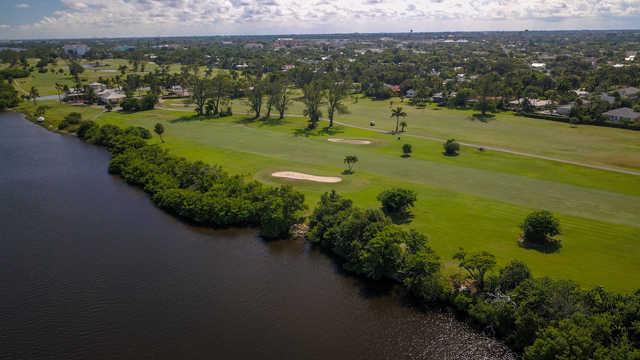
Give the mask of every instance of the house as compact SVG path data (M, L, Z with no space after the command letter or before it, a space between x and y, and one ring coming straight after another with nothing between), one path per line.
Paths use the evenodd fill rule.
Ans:
M535 62L531 64L531 67L536 70L545 70L546 68L546 63L539 63Z
M584 90L574 90L574 92L577 96L581 98L585 98L589 96L589 92Z
M437 93L432 96L432 101L436 103L441 104L445 103L447 99L446 99L445 95L441 92ZM454 96L456 95L451 95Z
M63 46L63 52L67 55L75 57L81 57L85 55L89 50L90 49L87 45L83 44L69 44Z
M556 108L555 111L556 114L564 116L570 116L571 111L575 105L574 103L570 103L572 104L561 105Z
M626 88L621 88L617 90L621 97L625 97L628 98L637 96L640 92L640 89L633 87L624 87Z
M605 93L602 93L600 97L601 100L606 102L610 104L610 105L614 104L616 100L615 97Z
M188 91L181 86L179 85L174 85L169 88L167 92L168 94L166 95L170 96L185 97L190 95Z
M115 105L120 103L126 96L126 95L116 90L112 89L107 89L97 93L98 98L99 98L101 103Z
M100 92L106 89L106 85L105 85L101 83L95 82L88 85L88 86L97 93L98 92Z
M406 91L405 96L405 97L410 98L411 98L415 97L416 93L417 92L413 89L410 89Z
M398 85L384 84L384 86L390 90L395 94L400 94L401 90L400 86Z
M555 103L551 100L533 99L529 98L531 99L527 99L532 107L537 109L546 108L554 104ZM525 99L524 98L520 98L520 99L512 101L509 104L517 106L521 106Z
M293 64L286 64L282 66L281 70L284 72L285 72L295 69L295 65Z
M634 111L630 108L625 107L611 110L602 114L604 116L610 121L615 123L626 122L632 122L640 120L640 113Z

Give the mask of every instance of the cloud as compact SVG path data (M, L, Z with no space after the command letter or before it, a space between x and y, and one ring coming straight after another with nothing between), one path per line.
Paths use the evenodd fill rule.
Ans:
M26 9L31 7L31 5L26 3L19 3L14 6L17 8L22 9Z
M410 26L418 31L520 28L534 23L545 29L544 23L575 28L610 26L621 26L619 19L625 18L632 27L638 28L640 23L628 19L640 19L640 0L428 0L198 0L61 0L63 8L50 14L33 23L14 27L10 35L16 37L68 37L230 34L336 32L369 31L406 31Z

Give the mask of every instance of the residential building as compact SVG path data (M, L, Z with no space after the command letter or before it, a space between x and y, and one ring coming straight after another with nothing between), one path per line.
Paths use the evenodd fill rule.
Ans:
M602 114L604 116L610 121L615 123L640 121L640 113L634 111L630 108L624 107L625 108L620 108L608 111Z

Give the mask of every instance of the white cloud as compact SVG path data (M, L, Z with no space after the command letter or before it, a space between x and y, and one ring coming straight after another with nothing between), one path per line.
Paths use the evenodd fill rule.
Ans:
M16 4L15 7L20 9L24 9L32 7L31 6L31 5L27 3L18 3L20 4Z
M137 36L150 35L286 33L373 31L406 31L411 27L419 31L510 29L520 29L525 26L536 24L543 29L542 23L564 24L573 28L619 26L618 18L640 18L640 0L456 0L318 0L312 1L294 0L149 0L62 0L64 8L51 14L32 24L18 26L12 35L25 37L104 36Z

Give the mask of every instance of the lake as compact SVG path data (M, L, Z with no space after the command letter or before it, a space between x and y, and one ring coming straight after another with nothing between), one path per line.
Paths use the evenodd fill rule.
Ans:
M145 193L106 172L110 156L104 149L83 143L78 138L51 133L13 113L0 113L0 358L17 359L431 359L514 359L501 344L478 334L445 312L421 312L389 284L372 284L342 273L330 258L300 240L265 242L250 230L216 231L190 226L155 208Z

